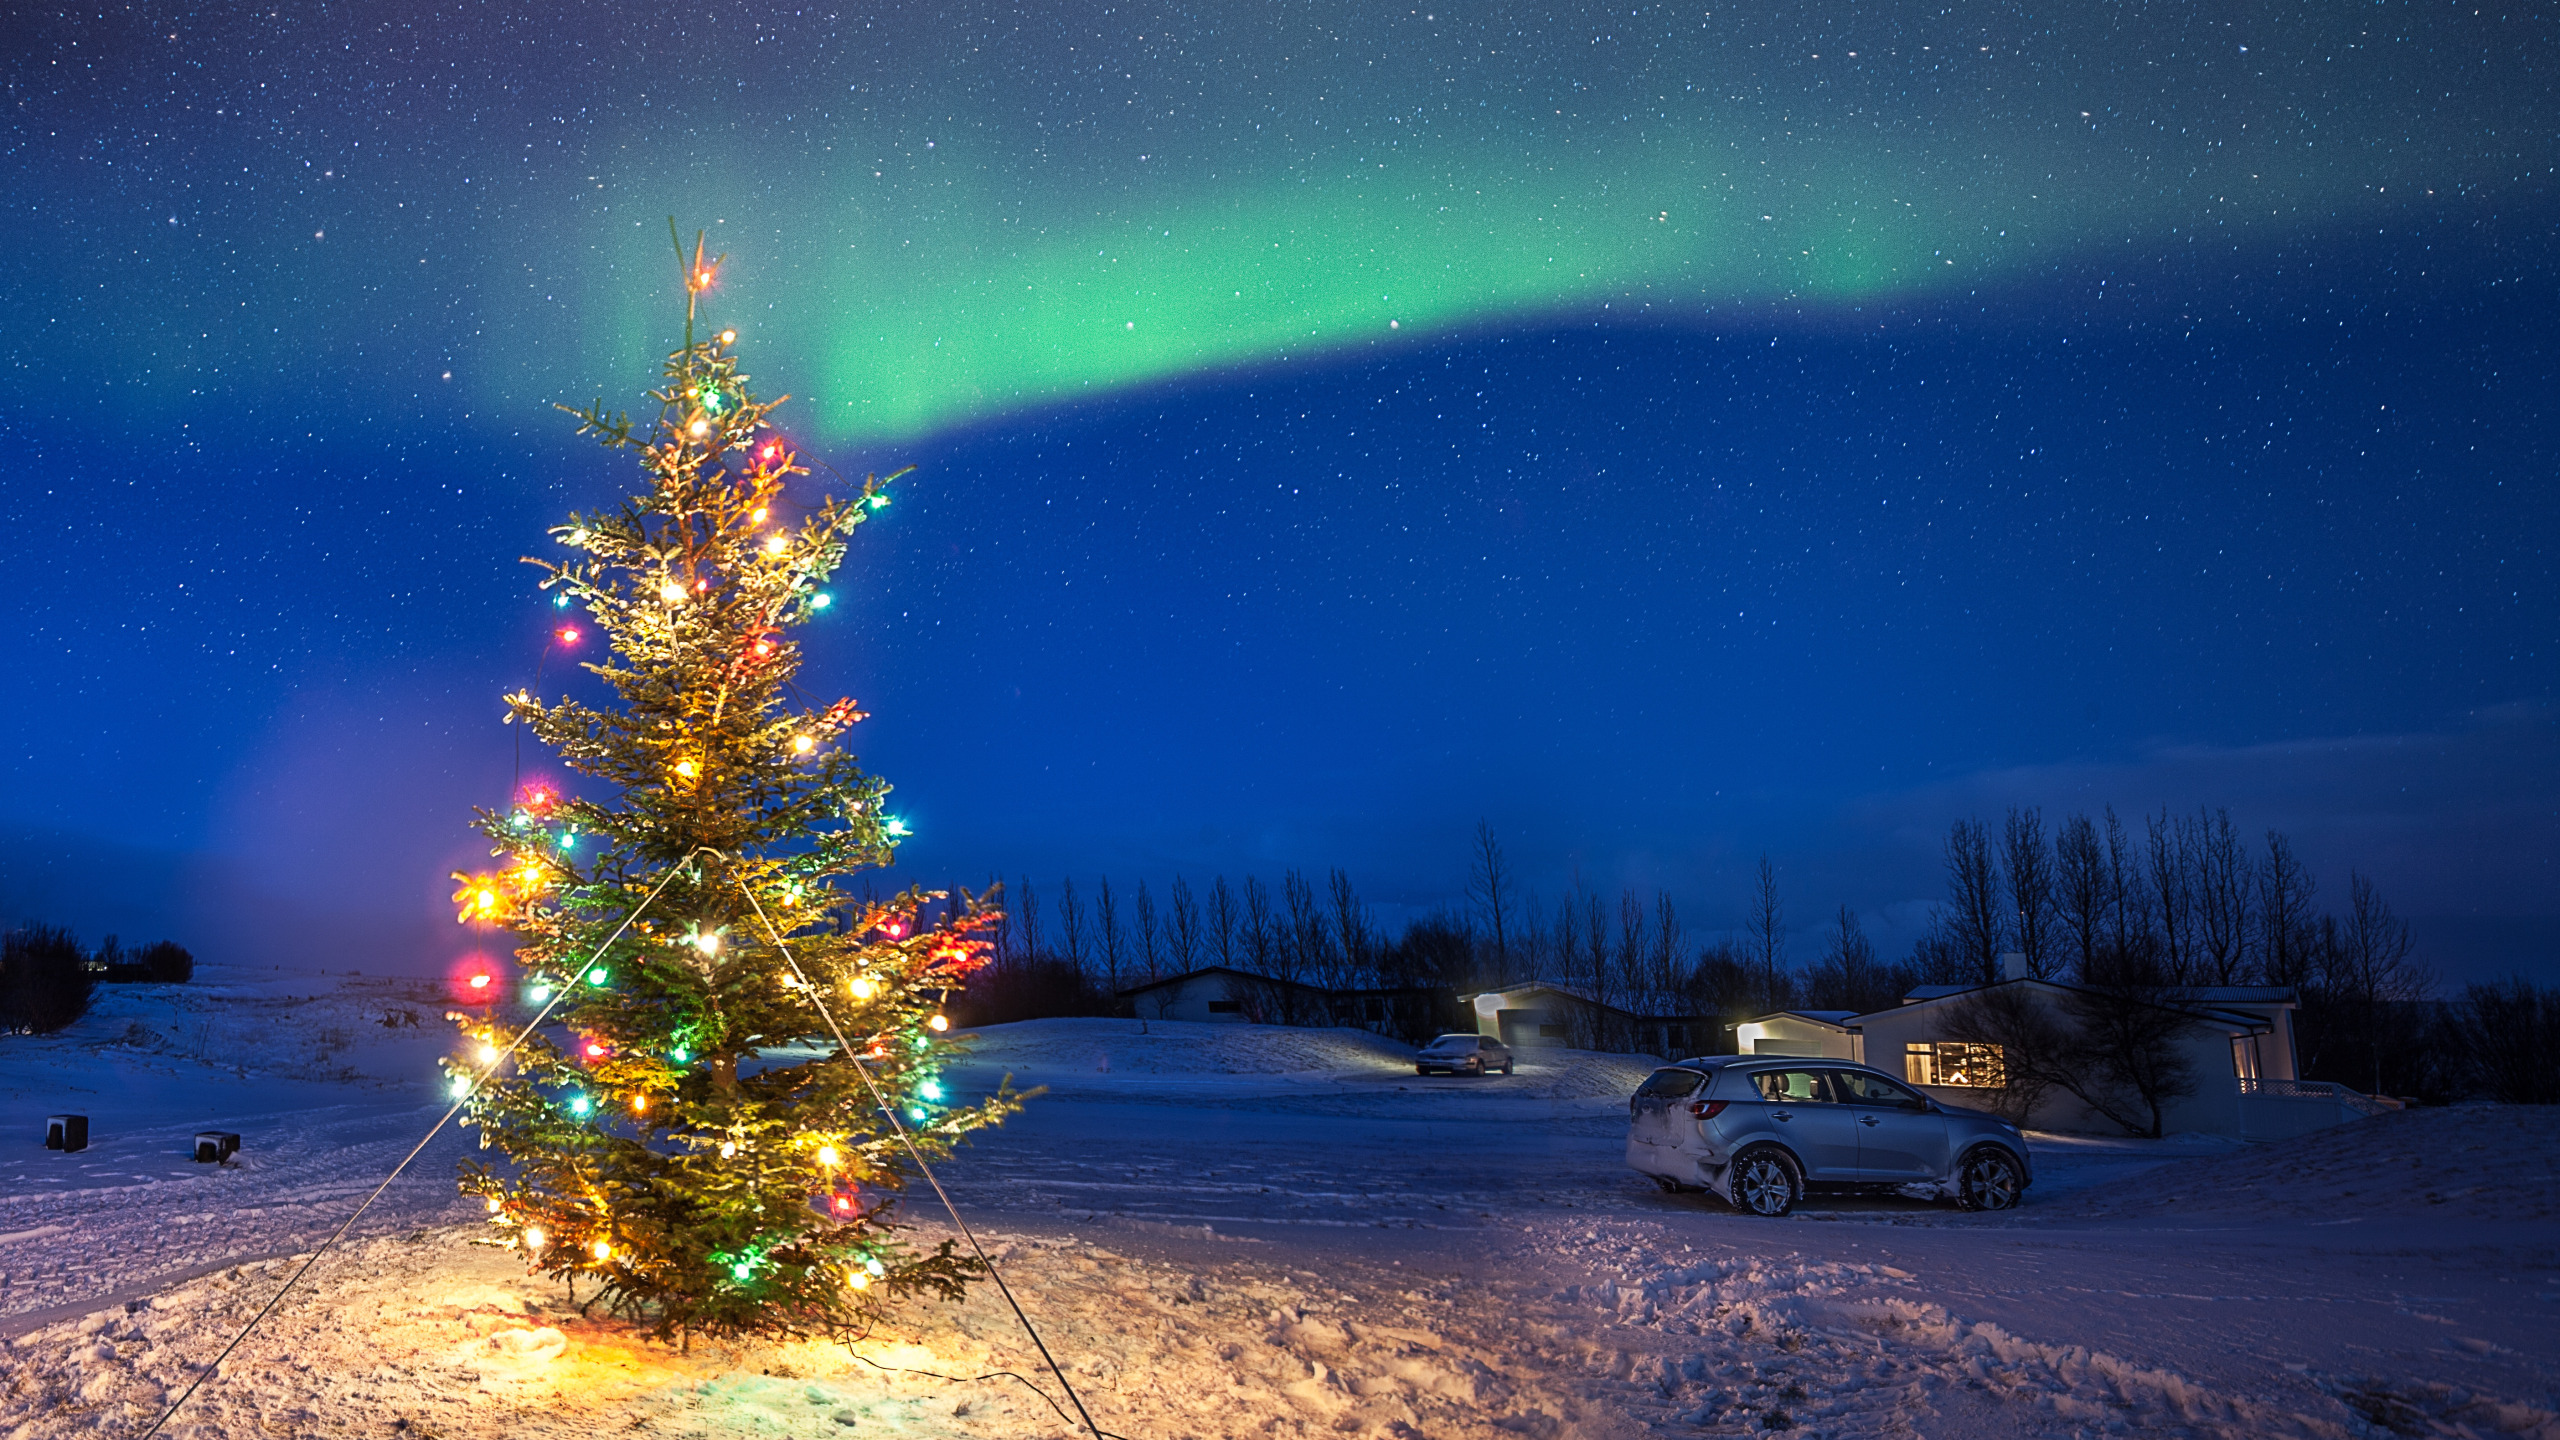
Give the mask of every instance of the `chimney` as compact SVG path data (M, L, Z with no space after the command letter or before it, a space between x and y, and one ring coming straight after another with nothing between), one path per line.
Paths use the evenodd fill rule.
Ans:
M2021 952L2008 952L2000 956L2001 979L2005 981L2022 980L2030 977L2026 954Z

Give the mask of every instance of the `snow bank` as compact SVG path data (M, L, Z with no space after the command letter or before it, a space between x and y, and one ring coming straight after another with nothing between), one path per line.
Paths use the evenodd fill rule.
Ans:
M2173 1162L2143 1173L2134 1184L2076 1194L2037 1217L2054 1221L2157 1216L2330 1220L2391 1216L2508 1222L2560 1220L2560 1107L2478 1105L2393 1112L2268 1145Z
M1075 1018L1026 1021L959 1032L970 1044L969 1063L1027 1071L1056 1070L1145 1075L1221 1075L1410 1070L1413 1047L1355 1028L1324 1029L1135 1019Z

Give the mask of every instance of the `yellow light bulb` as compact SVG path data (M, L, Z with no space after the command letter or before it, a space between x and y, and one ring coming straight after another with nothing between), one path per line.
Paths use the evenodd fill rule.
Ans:
M850 1277L850 1287L858 1291L867 1289L871 1282L871 1278L867 1272L857 1271Z
M721 332L720 341L724 346L735 342L736 335L733 329Z
M759 507L752 512L751 521L760 525L766 521L769 510L765 507Z
M787 548L787 539L779 534L768 538L763 547L764 551L767 555L781 555Z
M596 1260L600 1262L609 1260L613 1250L607 1241L599 1239L592 1244L591 1252Z
M478 1052L481 1063L485 1065L494 1064L499 1058L501 1052L492 1044L483 1044Z
M661 599L669 604L681 603L686 597L686 590L680 585L671 581L661 585L660 592Z
M632 1107L636 1113L645 1113L648 1106L648 1097L644 1094L635 1094L632 1100Z
M737 1148L735 1142L724 1142L720 1148L720 1156L724 1159L734 1158Z
M945 1015L935 1014L927 1022L929 1028L937 1032L947 1031L950 1023Z
M868 999L874 994L876 987L869 979L857 978L851 984L850 989L856 999Z
M523 1233L523 1241L527 1248L534 1251L540 1251L546 1244L546 1234L540 1227L527 1227Z
M706 956L716 955L720 948L720 936L716 933L706 932L693 937L694 944Z
M801 735L793 738L792 747L795 753L805 755L811 752L815 747L816 742L811 736Z
M676 774L684 779L691 780L698 776L699 768L696 762L689 758L678 763L674 768Z
M708 421L697 419L688 426L689 433L697 438L706 435L709 429Z
M821 1146L817 1153L817 1158L822 1167L833 1168L839 1163L839 1153L831 1146Z
M488 1212L493 1215L499 1213L502 1207L501 1201L494 1197L489 1197L486 1201L486 1207Z

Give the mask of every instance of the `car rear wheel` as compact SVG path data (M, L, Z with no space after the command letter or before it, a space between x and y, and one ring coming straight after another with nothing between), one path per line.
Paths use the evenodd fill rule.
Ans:
M1730 1186L1732 1204L1742 1212L1768 1218L1780 1218L1791 1212L1802 1196L1802 1178L1796 1163L1784 1151L1766 1147L1746 1152L1735 1160Z
M2016 1160L2006 1152L1992 1147L1984 1147L1968 1153L1958 1167L1956 1179L1956 1199L1960 1208L1970 1211L2004 1210L2020 1204L2026 1179Z
M1501 1068L1502 1073L1507 1076L1514 1074L1514 1061L1507 1058Z

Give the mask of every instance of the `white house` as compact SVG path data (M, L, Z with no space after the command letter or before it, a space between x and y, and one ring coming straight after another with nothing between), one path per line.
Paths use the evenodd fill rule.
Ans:
M1460 994L1457 998L1474 1020L1477 1033L1497 1039L1514 1049L1548 1047L1630 1049L1640 1053L1676 1056L1700 1054L1713 1038L1711 1024L1699 1017L1646 1015L1592 999L1587 991L1571 983L1537 979L1498 989Z
M1289 1023L1302 1012L1322 1013L1325 992L1315 987L1221 966L1209 966L1131 987L1117 992L1141 1018L1169 1020L1244 1023Z
M2185 1017L2173 1041L2185 1060L2194 1093L2170 1099L2163 1107L2163 1130L2258 1140L2281 1139L2399 1107L2398 1102L2298 1078L2292 1018L2299 999L2289 987L2183 987L2161 992L2159 1004ZM1893 1009L1854 1016L1833 1012L1780 1012L1743 1022L1735 1032L1745 1053L1803 1055L1854 1060L1898 1075L1949 1104L1996 1110L2006 1083L2006 1058L2000 1046L1956 1038L1954 1020L1969 998L2004 989L2057 1010L2078 986L2020 977L1985 985L1916 987ZM2044 1093L2024 1121L2032 1129L2104 1132L2116 1128L2069 1093L2058 1089Z
M1859 1035L1852 1025L1857 1012L1844 1010L1774 1012L1736 1025L1737 1050L1744 1054L1818 1057L1855 1060L1859 1058Z

